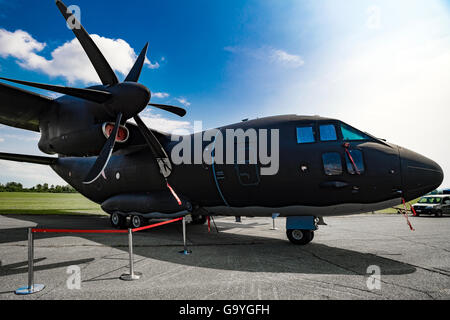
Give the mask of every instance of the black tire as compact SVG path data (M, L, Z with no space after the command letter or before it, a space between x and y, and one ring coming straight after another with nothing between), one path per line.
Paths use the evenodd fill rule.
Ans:
M310 230L309 230L308 230L289 229L286 233L288 238L290 242L296 245L306 245L310 243L313 240L314 236L314 232Z
M443 217L443 215L442 211L438 211L435 213L435 217Z
M131 226L133 229L143 227L145 223L145 221L143 217L136 215L132 215L131 218L130 222Z
M113 213L110 217L110 221L113 228L119 229L123 229L126 228L126 217L117 213Z
M202 225L206 223L207 222L207 218L206 216L198 215L192 215L192 220L191 224L194 225Z

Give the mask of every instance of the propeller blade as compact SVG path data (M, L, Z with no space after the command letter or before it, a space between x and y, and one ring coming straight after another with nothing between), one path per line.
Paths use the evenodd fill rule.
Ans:
M185 109L178 107L175 106L158 104L150 103L149 106L155 107L172 113L177 115L181 117L183 117L185 116L187 112Z
M133 67L130 71L128 75L125 80L125 82L138 82L145 60L149 44L147 43L141 52L135 63Z
M112 95L108 92L90 89L82 89L67 87L52 85L43 84L25 81L11 79L0 77L1 80L3 80L23 85L40 89L46 90L63 94L75 97L94 102L98 103L102 103L108 100Z
M172 165L166 152L160 143L151 130L148 129L148 128L139 116L135 116L134 119L144 137L154 156L160 168L160 171L166 180L170 175L172 171Z
M87 32L79 22L72 14L68 9L66 5L60 0L56 0L56 4L58 8L64 17L66 21L75 21L75 25L80 26L72 29L73 32L79 41L90 60L101 80L104 85L113 85L119 83L116 75L107 61L99 49L90 36Z
M115 126L110 136L104 146L101 152L93 166L88 174L85 179L86 180L82 183L87 185L92 183L98 179L106 167L112 154L115 144L117 137L118 132L122 118L122 113L119 113L116 119Z

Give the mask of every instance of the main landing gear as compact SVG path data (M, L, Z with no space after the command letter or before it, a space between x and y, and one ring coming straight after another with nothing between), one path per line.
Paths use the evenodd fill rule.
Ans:
M127 217L118 213L112 213L110 217L111 226L117 229L126 229L128 228ZM130 221L129 226L134 229L139 228L144 226L146 222L144 218L141 216L135 215L130 216Z
M117 213L113 213L110 217L110 221L112 226L117 229L124 229L128 226L127 225L126 217Z
M134 229L139 228L145 226L147 222L146 219L139 215L133 215L129 216L129 222L127 216L119 213L113 213L110 217L110 221L113 228L120 229L126 229L129 227ZM201 225L205 224L207 220L207 216L203 215L192 215L192 220L191 225Z

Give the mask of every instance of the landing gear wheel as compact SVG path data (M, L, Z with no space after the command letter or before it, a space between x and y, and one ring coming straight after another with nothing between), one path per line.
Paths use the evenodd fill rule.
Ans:
M122 229L126 227L126 219L124 216L117 213L113 213L110 217L110 221L112 226L117 229Z
M198 215L194 216L193 214L192 219L192 220L191 224L194 225L202 225L206 223L207 219L207 217L206 216Z
M145 223L145 221L143 217L136 215L132 216L131 217L131 226L133 229L143 227Z
M313 240L314 236L314 232L310 230L289 229L288 231L287 229L287 236L291 243L295 244L296 245L306 245L310 243Z

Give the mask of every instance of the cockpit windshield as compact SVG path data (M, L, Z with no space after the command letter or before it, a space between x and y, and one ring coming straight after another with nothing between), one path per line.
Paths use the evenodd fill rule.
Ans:
M371 138L365 134L347 125L343 124L341 124L341 130L342 136L344 141L353 141L364 140L368 140Z

